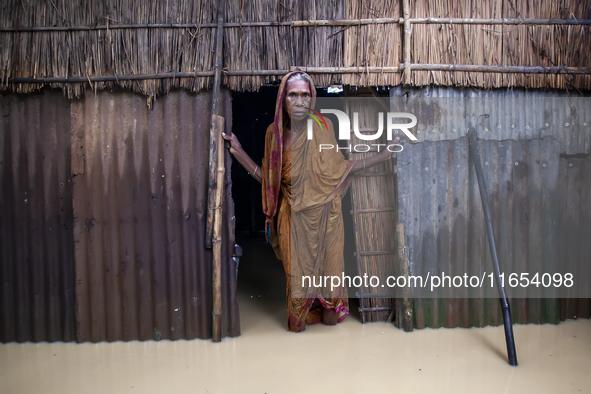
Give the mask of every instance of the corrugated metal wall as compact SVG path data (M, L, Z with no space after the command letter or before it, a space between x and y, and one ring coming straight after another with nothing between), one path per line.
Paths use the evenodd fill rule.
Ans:
M407 248L411 275L440 275L442 271L449 275L474 275L481 277L484 272L491 273L492 266L475 172L471 162L467 137L452 141L426 142L408 147L398 155L399 220L405 224ZM482 159L486 183L491 203L491 212L502 270L508 272L546 272L545 267L550 267L558 261L558 241L559 143L550 136L543 139L495 141L479 141L479 149ZM415 300L416 327L482 326L501 323L498 299L479 299L487 297L496 297L496 293L480 291L469 293L466 288L454 289L454 297L469 296L474 298L443 299L429 298ZM527 301L513 299L512 308L515 322L522 323L556 322L559 318L555 300L531 299Z
M467 130L471 127L476 128L479 138L493 140L542 138L548 136L556 138L561 143L561 154L591 153L591 98L554 90L550 91L515 89L475 90L477 89L436 87L414 88L397 87L391 89L391 107L398 112L409 112L417 115L419 119L415 130L418 141L433 141L454 140L467 135Z
M207 213L207 182L211 97L209 93L192 94L182 91L175 91L155 102L152 110L148 109L144 97L128 93L102 92L72 103L72 118L74 190L74 228L77 306L76 311L77 337L79 341L98 341L197 338L211 338L211 251L204 248L205 224ZM235 299L235 264L231 258L234 243L233 228L233 204L229 195L231 188L230 171L227 170L224 218L223 273L223 335L239 336L238 308ZM231 129L230 91L224 90L222 114L226 117L226 128Z
M157 101L152 110L148 109L145 97L126 92L103 92L74 101L67 101L60 92L45 92L38 94L2 96L0 128L0 309L0 341L96 341L211 338L212 311L211 288L211 251L204 248L211 97L210 92L191 94L184 91L175 91ZM231 194L230 153L226 152L227 167L224 200L222 285L223 301L223 335L236 337L240 333L236 290L235 263L231 257L234 246L234 209ZM227 129L232 129L230 91L223 90L222 109Z
M488 190L501 263L517 272L533 271L557 265L566 249L570 250L571 266L587 267L591 262L589 243L582 240L591 232L588 202L590 184L588 167L591 138L590 99L581 97L557 97L559 93L512 91L508 90L483 92L466 89L439 88L431 89L407 89L399 87L391 90L391 106L394 111L414 113L418 117L417 135L419 144L406 144L404 152L398 154L399 221L405 223L411 273L442 272L460 274L492 268L483 223L481 203L474 171L468 158L467 128L475 127L480 139L479 144ZM415 299L416 327L468 327L501 323L498 300L481 298L428 299ZM515 322L554 322L575 316L588 317L591 313L588 300L566 299L528 299L511 301ZM578 273L580 280L591 279L588 271ZM576 237L568 239L568 232L577 231ZM564 160L577 161L571 168ZM574 172L575 164L581 167L580 173Z
M574 273L575 278L591 278L591 157L579 155L568 156L563 154L560 159L559 179L560 213L559 221L561 240L559 247L559 254L565 265L572 267L576 266L580 269ZM569 298L561 301L561 319L581 317L591 318L591 299Z
M70 165L70 119L69 104L60 92L47 92L37 95L20 95L10 94L0 96L0 229L0 340L4 342L17 341L71 341L75 339L74 316L74 275L72 225L72 187Z

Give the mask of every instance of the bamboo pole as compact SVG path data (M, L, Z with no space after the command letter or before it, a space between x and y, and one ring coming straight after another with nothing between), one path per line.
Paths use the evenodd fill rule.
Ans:
M353 73L395 73L400 72L400 67L304 67L293 66L289 68L292 71L303 71L309 73L325 73L330 74Z
M114 82L132 80L164 79L204 77L209 77L214 76L214 70L208 71L184 72L174 72L155 73L141 74L119 75L87 76L55 77L39 77L35 78L25 77L8 78L5 82L13 84L24 83L73 83L96 82Z
M224 159L224 145L221 134L224 129L225 118L221 116L217 116L215 123L216 144L217 152L216 179L216 187L214 198L214 207L210 210L214 212L214 221L212 238L213 248L212 287L213 310L212 331L212 338L213 342L221 342L222 316L221 281L222 231L223 195L225 170Z
M402 78L402 83L406 85L410 85L411 81L411 24L409 20L410 18L410 0L403 0L402 4L403 6L403 15L404 19L403 30L403 58L404 66Z
M228 71L222 71L223 74L227 76L260 76L271 75L269 76L278 75L284 75L289 73L289 70L230 70Z
M353 26L357 25L378 24L383 24L400 23L401 18L375 18L371 19L352 19L330 20L307 20L293 21L291 24L292 27L315 26Z
M412 24L433 24L486 25L591 25L591 19L569 19L547 18L408 18L408 22ZM163 23L145 23L143 24L101 25L91 26L43 26L21 27L0 27L0 32L36 32L85 31L132 29L178 29L195 28L199 29L206 28L217 28L218 23L183 23L179 24ZM375 18L372 19L313 20L289 21L282 22L272 21L250 22L236 22L224 23L223 28L265 27L284 26L296 27L313 26L354 26L374 24L404 24L406 18Z
M412 24L447 24L470 25L553 25L591 25L591 19L555 19L547 18L543 19L529 18L500 18L482 19L460 18L410 18L409 21Z
M225 0L219 0L217 14L218 23L216 41L214 71L214 78L212 96L211 118L210 129L210 147L209 156L210 160L209 175L208 200L208 206L206 226L205 248L212 248L212 243L213 223L214 217L212 209L217 188L215 171L216 169L217 154L215 121L216 122L219 110L219 102L221 79L221 72L223 60L223 27L225 4Z
M435 64L411 64L412 70L429 71L442 71L465 72L480 72L503 73L514 73L537 74L591 74L591 67L573 67L553 66L549 67L541 66L500 66L478 65Z
M398 298L399 300L398 304L397 319L398 325L406 332L411 332L413 329L413 312L411 304L411 294L409 285L401 289L401 293ZM408 285L409 275L408 259L406 251L404 223L396 223L396 240L398 247L398 258L399 256L398 264L398 275L406 277L406 283Z
M505 73L544 74L591 74L591 67L533 66L503 66L481 65L441 64L412 64L408 66L417 71L479 72ZM214 71L208 71L169 73L141 74L104 76L72 77L48 77L32 78L26 77L8 78L2 82L10 84L75 83L104 82L115 82L129 80L141 80L175 78L209 77L214 76ZM375 73L398 73L406 68L404 63L397 67L308 67L292 66L290 70L299 70L314 74L322 74ZM234 70L222 72L226 75L233 76L266 75L286 75L289 70Z

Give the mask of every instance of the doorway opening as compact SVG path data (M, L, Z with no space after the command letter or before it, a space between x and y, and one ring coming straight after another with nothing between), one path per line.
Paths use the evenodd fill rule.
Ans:
M237 296L240 304L242 332L247 333L259 325L256 316L267 316L270 320L270 324L284 330L287 328L286 302L286 283L285 274L281 261L277 259L271 245L266 243L264 233L265 216L262 210L262 202L261 185L234 159L231 170L232 176L232 194L235 206L235 224L236 242L242 250L242 255L239 259ZM232 130L248 155L260 166L264 153L265 134L269 125L273 122L278 86L266 85L257 92L232 92ZM350 196L348 191L342 201L343 218L345 231L345 274L352 276L357 275L357 265L354 257L355 245ZM359 301L349 290L350 315L347 319L361 320L358 311ZM317 97L338 97L342 94L328 93L326 89L317 88Z

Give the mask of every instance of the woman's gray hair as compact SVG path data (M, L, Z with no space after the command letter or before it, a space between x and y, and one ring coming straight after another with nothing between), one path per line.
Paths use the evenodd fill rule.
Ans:
M308 82L309 83L311 83L310 77L307 74L303 73L297 73L299 74L295 74L288 78L287 83L298 80L304 80Z

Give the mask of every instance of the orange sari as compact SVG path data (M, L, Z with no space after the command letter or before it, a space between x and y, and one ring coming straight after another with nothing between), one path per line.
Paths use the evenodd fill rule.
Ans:
M271 231L271 240L276 256L282 261L287 279L286 295L287 299L288 329L296 332L303 331L307 324L320 323L322 308L336 311L339 323L349 314L347 292L343 284L335 288L314 286L313 280L303 281L304 277L342 276L344 269L344 235L341 200L350 182L349 173L354 163L346 160L341 153L334 150L319 151L320 144L337 145L331 123L327 121L328 128L314 124L312 140L308 140L306 131L302 131L292 142L290 149L284 153L282 139L285 126L283 110L283 103L286 81L293 73L284 78L279 90L275 121L268 127L265 143L265 155L262 165L263 180L262 184L263 206ZM311 86L312 97L316 90Z

